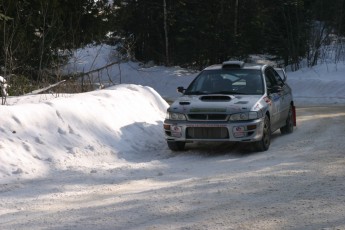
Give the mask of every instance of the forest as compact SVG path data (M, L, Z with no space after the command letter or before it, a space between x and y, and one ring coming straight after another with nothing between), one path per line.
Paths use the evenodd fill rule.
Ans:
M292 66L292 70L297 70L301 60L307 60L307 66L315 66L322 55L320 48L333 43L343 44L345 29L345 5L344 0L222 0L215 1L205 0L74 0L0 0L0 74L13 86L10 90L12 95L18 95L26 93L35 87L58 82L72 76L62 76L60 69L66 62L74 50L92 44L112 44L121 55L122 61L133 60L141 62L153 61L159 65L173 66L174 65L199 70L209 65L232 59L246 60L250 54L265 54L281 66Z

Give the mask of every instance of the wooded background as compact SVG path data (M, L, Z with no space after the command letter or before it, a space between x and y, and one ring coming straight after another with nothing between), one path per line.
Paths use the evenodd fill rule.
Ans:
M251 54L266 54L283 66L289 65L298 70L301 59L306 60L309 66L316 65L321 55L321 46L337 43L342 44L345 31L345 0L177 0L102 0L0 0L0 57L1 75L5 77L14 75L23 82L57 82L64 77L59 75L59 70L74 50L89 44L105 43L116 46L123 58L145 62L153 60L156 64L167 65L177 65L190 68L201 69L209 65L231 59L245 59ZM20 89L23 93L28 90Z

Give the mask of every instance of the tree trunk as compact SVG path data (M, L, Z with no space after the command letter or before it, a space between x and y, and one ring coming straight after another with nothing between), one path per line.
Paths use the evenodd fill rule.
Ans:
M238 13L239 1L237 0L235 0L235 7L234 22L234 36L236 36L238 32Z
M166 61L166 65L168 66L170 65L169 54L169 45L168 36L167 19L167 13L166 4L166 0L163 0L164 16L164 24L165 40L165 47Z

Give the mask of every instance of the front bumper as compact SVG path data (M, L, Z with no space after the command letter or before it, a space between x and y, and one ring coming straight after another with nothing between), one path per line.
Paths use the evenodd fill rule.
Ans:
M164 126L165 136L167 141L178 141L187 142L198 141L202 141L245 142L251 142L258 141L262 139L263 132L263 128L264 118L248 121L235 122L225 121L207 121L209 122L201 121L186 121L164 120Z

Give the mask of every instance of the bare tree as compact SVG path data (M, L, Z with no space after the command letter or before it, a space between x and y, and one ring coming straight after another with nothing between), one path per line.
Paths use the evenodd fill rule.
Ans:
M310 44L309 51L307 55L308 66L311 67L317 65L318 60L320 57L321 47L325 45L325 42L329 40L330 31L331 31L329 27L323 22L315 22L311 29L310 40Z

